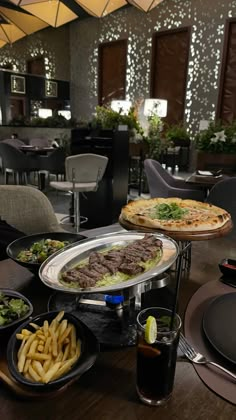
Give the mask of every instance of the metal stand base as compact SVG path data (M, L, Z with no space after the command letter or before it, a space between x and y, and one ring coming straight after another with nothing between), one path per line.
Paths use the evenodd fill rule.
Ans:
M115 305L112 307L107 305L105 301L105 294L99 294L74 295L56 292L50 298L48 302L48 310L63 310L71 312L74 314L91 329L97 338L101 346L106 347L114 348L126 346L132 346L136 344L136 317L141 308L146 306L145 301L147 297L156 291L155 295L159 295L159 290L167 286L170 280L169 275L165 273L160 276L134 287L128 289L124 289L122 294L124 298L123 304ZM151 303L155 306L164 304L156 300Z

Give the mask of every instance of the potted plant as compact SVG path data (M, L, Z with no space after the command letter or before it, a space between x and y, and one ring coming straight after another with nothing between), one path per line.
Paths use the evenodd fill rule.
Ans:
M116 129L120 125L127 125L130 131L132 137L137 133L143 135L143 130L138 120L136 115L135 108L132 106L127 115L123 115L121 110L117 112L106 106L96 106L96 114L91 124L95 127L100 127L104 129Z
M179 146L182 147L189 147L190 143L190 136L185 126L181 123L182 124L168 125L165 131L165 135L167 139L171 144L172 142L173 147Z
M211 122L206 130L204 130L197 134L195 138L195 145L197 152L197 169L224 169L227 173L227 171L231 171L236 169L236 120L232 124L226 125L223 124L219 121L215 122Z
M148 117L148 130L147 135L145 138L146 144L147 142L148 146L147 156L152 159L158 160L163 152L171 145L168 139L162 135L163 127L163 123L161 119L158 115L154 114L152 114L152 115Z

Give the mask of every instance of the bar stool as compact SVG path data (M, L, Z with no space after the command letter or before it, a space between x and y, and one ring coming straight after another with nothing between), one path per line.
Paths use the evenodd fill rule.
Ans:
M100 182L105 172L108 162L108 158L104 156L89 153L66 157L65 164L66 181L56 181L50 182L50 186L58 190L65 191L72 191L74 198L74 215L75 227L76 233L79 232L80 226L80 193L91 192L96 192L98 188Z

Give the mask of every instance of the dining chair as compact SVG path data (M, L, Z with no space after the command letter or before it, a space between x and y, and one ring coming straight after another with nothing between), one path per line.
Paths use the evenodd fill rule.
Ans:
M59 175L63 176L64 178L65 174L65 164L66 154L64 149L62 148L56 148L51 152L47 155L42 155L38 156L39 172L38 170L39 176L40 179L41 174L46 174L48 180L49 178L50 180L50 174L56 175L56 180L59 181Z
M38 233L51 232L64 231L61 227L57 219L52 206L46 195L36 188L28 186L16 185L0 185L0 211L1 219L6 221L10 225L22 232L28 235Z
M229 212L231 215L232 220L235 226L236 226L236 202L235 198L236 186L236 176L234 177L230 177L216 183L209 192L209 193L206 200L207 202L222 208Z
M10 173L13 174L14 182L18 184L24 182L27 184L28 180L27 177L29 173L37 170L36 164L35 160L26 155L21 151L15 147L7 143L0 142L0 155L2 160L2 164L4 175L5 184L8 184L8 176Z
M3 143L8 144L18 149L19 149L26 144L21 140L17 138L9 138L11 139L6 139L2 140Z
M184 180L178 179L175 178L164 169L158 161L151 159L146 159L144 162L144 167L147 178L149 189L150 194L152 198L159 197L164 197L162 198L171 197L178 197L184 199L192 199L200 201L204 201L205 197L205 193L204 190L191 188L186 184Z
M80 227L80 193L91 192L96 192L99 186L99 183L102 179L106 169L108 161L107 157L95 154L87 153L67 157L65 161L65 165L66 181L58 181L50 182L50 186L58 190L63 191L72 191L74 200L74 223L76 232L78 232Z

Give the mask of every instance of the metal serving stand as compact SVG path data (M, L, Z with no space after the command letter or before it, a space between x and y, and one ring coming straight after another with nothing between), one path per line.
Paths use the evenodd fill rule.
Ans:
M170 282L169 268L175 264L179 254L179 248L177 244L173 239L161 234L153 234L163 242L163 254L160 262L154 267L142 274L121 283L115 285L84 289L71 289L60 282L60 273L76 265L81 261L87 258L92 251L103 251L117 245L126 245L135 240L143 238L144 234L140 232L121 232L104 235L94 238L85 240L71 245L51 256L40 268L39 275L43 283L56 291L50 298L48 304L48 310L63 310L71 311L75 314L93 331L100 343L105 346L116 347L134 345L136 341L136 316L138 311L145 306L145 300L150 292L167 286ZM175 296L171 304L175 307ZM181 275L181 266L179 266L179 278Z

